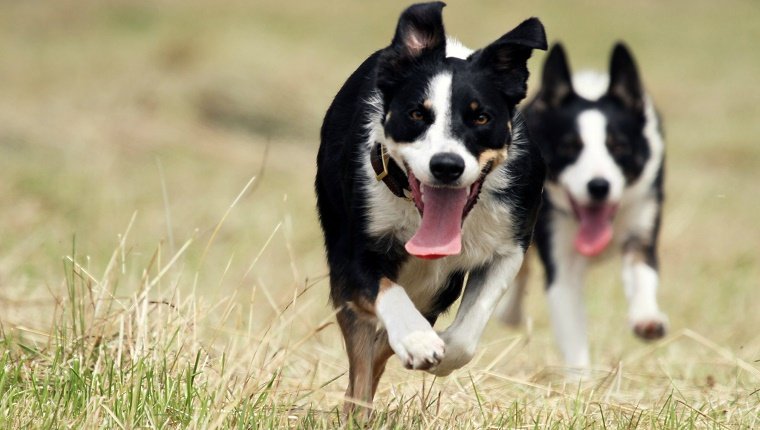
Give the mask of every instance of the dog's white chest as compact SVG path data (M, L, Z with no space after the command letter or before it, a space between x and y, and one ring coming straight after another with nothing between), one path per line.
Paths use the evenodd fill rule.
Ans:
M510 212L508 206L490 203L486 197L480 207L476 207L465 221L463 228L462 251L459 255L433 260L427 260L410 257L401 268L397 283L403 287L418 309L425 311L446 286L452 274L458 272L462 273L489 265L497 255L507 255L519 251L519 246L514 240ZM400 240L406 239L406 234L414 234L404 231L396 237Z
M448 278L455 270L450 261L450 257L437 260L422 260L411 256L408 261L402 266L397 283L403 287L410 298L417 308L423 311L427 310L431 303L435 298L438 293L445 285Z

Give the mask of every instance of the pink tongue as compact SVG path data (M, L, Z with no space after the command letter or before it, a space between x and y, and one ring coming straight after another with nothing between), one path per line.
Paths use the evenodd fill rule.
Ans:
M598 255L607 247L611 240L613 235L612 220L615 210L615 206L605 206L601 207L594 207L578 208L577 211L580 221L580 228L577 234L574 244L577 251L582 254L590 257Z
M432 259L446 256L459 254L461 250L461 230L463 211L469 194L466 188L455 189L449 188L438 188L422 185L422 194L424 202L424 207L421 225L415 234L405 245L406 250L411 254L421 258Z

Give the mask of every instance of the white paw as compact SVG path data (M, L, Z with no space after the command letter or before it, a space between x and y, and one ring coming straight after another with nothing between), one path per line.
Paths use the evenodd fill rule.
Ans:
M659 311L654 311L656 312L644 313L636 315L632 315L629 319L631 327L635 334L635 335L644 340L654 340L662 338L666 334L669 323L667 316Z
M474 356L476 348L476 344L469 342L459 340L447 335L447 332L442 332L441 337L446 341L446 355L437 366L428 369L428 372L437 376L447 376L455 370L462 367L471 361Z
M400 340L395 342L391 339L391 347L406 368L423 370L428 369L440 363L444 357L446 348L444 342L434 330L430 329L428 330L419 330L409 333Z

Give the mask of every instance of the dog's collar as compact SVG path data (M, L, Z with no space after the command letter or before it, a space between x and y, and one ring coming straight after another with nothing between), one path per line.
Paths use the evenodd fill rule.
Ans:
M377 181L383 181L389 190L395 195L401 198L410 199L411 192L408 179L403 170L390 156L382 143L376 142L371 150L370 159L371 164L376 174Z

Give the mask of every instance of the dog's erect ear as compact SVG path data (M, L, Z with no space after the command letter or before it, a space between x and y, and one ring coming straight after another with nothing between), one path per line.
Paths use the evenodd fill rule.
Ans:
M547 50L547 44L545 31L541 22L536 18L529 18L509 32L471 57L479 66L491 70L496 83L509 100L516 104L525 97L527 90L527 81L529 73L527 67L527 61L530 57L533 49Z
M423 57L434 56L441 59L445 58L446 39L442 19L442 10L446 3L442 2L432 2L412 5L403 12L399 19L395 34L390 46L383 51L378 61L378 87L385 93L398 83L408 68Z
M644 104L644 92L635 61L630 51L622 42L618 42L613 49L610 64L610 82L608 90L608 94L622 102L628 108L638 111L642 111Z
M446 4L442 2L432 2L412 5L404 11L400 17L391 46L401 56L412 58L420 56L427 51L445 48L445 34L442 19L442 10Z
M551 49L545 61L542 74L542 83L538 98L549 106L558 107L574 93L569 66L563 46L559 43L555 43Z

